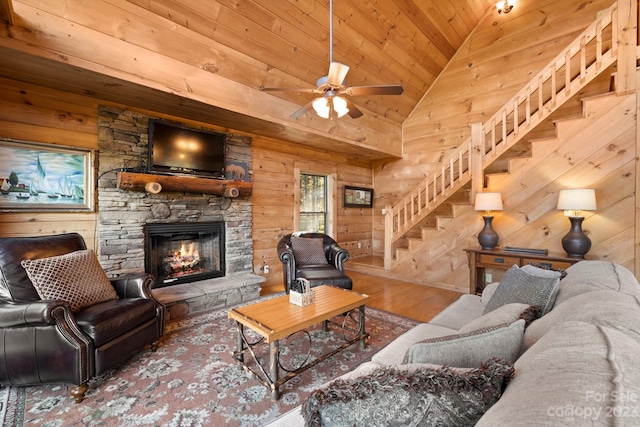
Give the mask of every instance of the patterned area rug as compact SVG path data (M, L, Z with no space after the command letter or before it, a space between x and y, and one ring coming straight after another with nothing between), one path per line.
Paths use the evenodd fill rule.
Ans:
M235 348L236 326L227 317L227 310L214 311L171 322L167 326L167 332L156 353L146 350L135 356L120 368L109 372L90 382L90 388L83 403L75 405L65 386L12 387L0 389L0 415L5 426L179 426L260 426L300 404L313 389L369 360L374 353L418 322L392 314L366 307L366 329L372 335L363 351L357 343L285 383L278 402L271 402L269 390L259 381L233 362L230 352ZM281 345L282 365L294 367L308 356L313 358L337 346L344 339L341 329L333 325L326 334L319 326L308 330L314 345L309 344L306 334L296 334ZM257 357L267 359L268 348L265 344Z

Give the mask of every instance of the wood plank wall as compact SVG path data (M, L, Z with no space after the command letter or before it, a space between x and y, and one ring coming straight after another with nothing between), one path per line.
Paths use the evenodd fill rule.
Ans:
M253 164L253 218L254 248L254 272L267 278L266 286L282 283L282 265L278 258L276 247L280 238L287 234L299 230L294 230L294 211L296 207L294 200L294 190L296 186L293 170L298 166L303 172L314 173L327 173L327 170L334 170L337 176L337 220L336 239L340 245L349 250L352 257L371 254L372 225L373 211L367 208L344 208L342 197L344 185L372 187L372 165L368 162L352 162L342 156L272 139L256 136L252 140ZM264 265L269 265L269 274L264 274ZM361 249L356 245L361 241Z
M311 163L335 168L338 178L338 204L337 238L340 243L348 246L353 255L367 255L372 247L380 252L381 207L403 194L453 146L468 137L469 123L486 117L517 89L531 72L535 71L561 48L563 40L568 40L591 20L597 11L609 5L609 1L598 0L591 2L542 0L531 5L534 9L516 8L502 24L503 17L489 16L465 43L436 85L404 125L405 159L401 161L376 163L372 179L371 167L366 162L352 163L340 155L267 138L253 137L254 170L254 265L259 275L261 266L270 265L267 284L282 283L281 264L277 258L276 247L279 237L293 230L294 196L294 169L296 164ZM72 146L97 148L97 100L18 82L0 79L0 136ZM596 152L575 169L574 179L578 179L589 171L588 165L605 165L591 183L599 189L599 211L585 222L594 241L593 255L631 265L628 257L633 256L633 205L635 201L635 186L628 183L636 177L627 156L636 154L635 147L623 137L607 142L593 140L586 134L581 144L595 143ZM421 283L433 284L456 289L462 286L468 274L463 248L474 243L474 237L481 225L481 218L468 207L456 220L446 224L448 232L433 238L439 240L417 257L402 265L392 274ZM524 202L512 205L506 197L507 210L495 219L495 227L510 244L528 246L554 244L568 228L567 222L554 211L547 196L559 188L549 183L532 193L533 206ZM89 245L95 247L95 214L27 213L1 213L0 218L0 235L32 235L77 231L84 235ZM346 209L340 205L343 184L375 187L376 209ZM618 125L625 129L636 125L635 112L618 109ZM513 201L521 182L515 178L504 189ZM525 14L536 15L533 26L523 25ZM546 214L536 210L536 206L546 206ZM357 241L363 242L363 252L357 251ZM562 154L570 158L574 153L569 151ZM605 191L610 184L616 191ZM622 178L623 185L613 184Z
M97 102L88 98L51 90L37 86L0 78L0 136L14 139L93 149L97 149ZM96 213L82 213L2 212L0 216L0 236L30 236L71 232L78 232L85 238L88 247L96 249Z
M433 86L403 125L403 141L404 159L399 161L384 161L377 164L375 170L375 183L378 196L386 198L385 203L398 199L429 172L440 166L440 161L449 151L465 141L470 135L470 123L485 121L562 49L581 31L595 19L597 12L611 5L611 0L598 0L586 3L581 0L520 2L508 15L498 15L494 8L480 23L456 54Z
M278 284L282 282L282 265L277 256L276 246L280 236L293 231L294 197L294 167L302 165L306 172L335 170L337 177L337 240L351 251L352 256L371 255L372 209L344 208L342 204L342 192L344 185L372 187L372 167L370 161L351 162L341 155L268 138L253 136L253 156L254 262L256 274L264 274L268 280L267 284ZM0 79L0 136L9 138L93 149L98 149L97 109L99 101L89 98L6 79ZM31 236L69 232L78 232L86 239L88 247L97 248L96 236L97 232L96 213L80 213L2 212L0 216L0 236ZM268 275L261 269L265 264L271 267ZM183 121L180 117L163 117ZM359 240L361 248L356 247Z
M521 2L507 15L489 14L464 43L449 65L403 125L404 160L377 162L374 166L376 201L374 224L374 254L382 256L384 223L381 208L402 196L429 172L440 166L440 162L450 151L469 137L471 123L483 121L491 115L584 28L593 21L598 11L610 6L611 1L595 1L586 3L578 0L557 1L544 0L536 2ZM428 235L430 242L419 252L386 275L463 291L468 278L467 260L463 248L477 245L476 236L482 226L481 217L469 207L461 207L455 220L442 222L442 231ZM524 186L532 184L516 168L505 188L508 193L504 196L507 211L497 215L494 223L502 236L502 243L514 246L547 247L552 251L563 253L559 241L569 226L550 203L560 187L548 182L534 193ZM607 196L599 208L607 211L619 209L624 216L612 218L600 213L586 221L595 237L591 256L616 261L634 269L633 254L634 216L628 205L634 197L634 188L623 190L617 187L615 196L607 194L605 181L586 180L580 168L586 165L575 165L575 172L568 171L559 182L567 188L593 185ZM631 184L627 177L636 172L622 156L606 161L604 151L589 160L600 166L602 160L607 173L624 179L624 188ZM633 155L636 146L625 141L592 138L598 128L592 128L591 135L586 131L582 144L606 147L606 140L615 151L620 144ZM617 125L626 128L636 126L634 112L618 110ZM520 206L512 193L527 195L534 204ZM582 110L581 104L572 99L575 113ZM521 223L516 232L510 230L513 221ZM571 159L576 153L569 151L565 155ZM506 220L510 224L500 231ZM600 81L609 81L605 75Z
M583 228L592 241L592 247L586 259L603 259L621 264L633 271L635 267L634 253L636 181L636 94L617 96L612 94L587 100L585 104L585 117L558 121L558 137L532 142L534 156L510 160L510 173L487 175L488 191L501 192L505 210L494 213L493 225L500 237L500 245L549 249L551 254L564 255L560 240L569 230L569 220L556 208L558 191L568 188L592 188L596 190L597 211L581 213L585 218ZM413 256L401 262L389 276L463 292L468 288L469 273L465 247L478 246L477 235L483 226L482 216L469 205L457 207L455 218L442 219L440 230L428 232L426 244ZM494 271L493 279L498 281L501 275Z

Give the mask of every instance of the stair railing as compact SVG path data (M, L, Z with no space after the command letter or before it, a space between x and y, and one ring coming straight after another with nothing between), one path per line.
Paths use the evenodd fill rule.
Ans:
M393 244L423 220L452 195L473 180L471 198L482 186L484 169L508 149L518 142L525 134L543 121L572 96L615 62L622 37L627 37L626 30L618 27L618 3L626 5L624 13L628 14L629 5L637 0L621 0L599 13L595 21L577 37L540 72L488 120L482 126L480 131L472 130L472 135L445 160L437 171L430 173L413 189L394 205L385 207L384 266L389 271L393 266ZM633 42L633 64L635 68L637 43ZM637 12L637 5L632 9Z

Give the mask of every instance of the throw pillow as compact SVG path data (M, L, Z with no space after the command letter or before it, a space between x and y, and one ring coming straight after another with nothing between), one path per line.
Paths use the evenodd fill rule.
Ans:
M115 299L118 299L118 295L103 270L94 252L90 250L81 250L64 255L31 260L22 260L21 264L25 269L39 296L44 300L61 300L69 303L73 312L77 312L84 308L97 303Z
M510 324L518 320L525 310L529 307L527 304L517 303L510 303L498 308L475 319L465 325L459 329L459 333L465 333L484 328L507 324Z
M292 237L290 239L294 257L297 265L309 265L328 264L324 249L323 238L314 238Z
M538 305L542 307L543 315L547 313L553 306L558 290L560 280L559 277L552 278L535 276L514 265L503 276L495 292L487 304L483 313L485 314L502 306L509 303L521 303L531 305Z
M405 354L404 363L427 363L466 368L477 366L483 361L493 358L499 358L512 363L519 357L524 328L525 320L518 320L512 323L485 328L462 334L453 335L430 339L413 344Z
M499 285L499 282L494 282L492 283L487 285L482 291L481 300L482 304L486 305L491 298L495 292L495 291Z
M545 267L541 264L534 264L530 263L521 267L521 269L531 274L539 277L558 278L563 279L567 274L565 270L560 270L549 267Z
M425 368L409 371L392 367L382 367L363 377L344 380L339 379L324 387L315 391L303 402L301 411L307 426L384 425L423 426L460 426L474 425L480 418L498 399L502 391L513 375L514 370L511 364L496 360L490 360L475 369L461 370L444 367Z

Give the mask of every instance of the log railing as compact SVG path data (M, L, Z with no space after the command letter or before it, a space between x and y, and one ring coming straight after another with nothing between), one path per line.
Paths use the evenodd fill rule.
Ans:
M629 28L635 28L635 18L629 23L629 9L636 10L637 0L620 0L599 14L597 19L575 39L540 72L488 120L483 124L474 124L470 137L443 162L441 168L425 177L417 186L394 205L385 207L384 269L392 269L394 244L455 193L472 182L471 197L482 188L484 169L523 137L530 130L539 124L597 76L612 65L619 57L632 62L634 73L637 47L636 36L632 37L634 44L629 44ZM618 91L625 93L636 89L625 83ZM618 56L619 46L625 46L624 53ZM626 67L627 75L632 67ZM624 27L617 23L624 21Z

